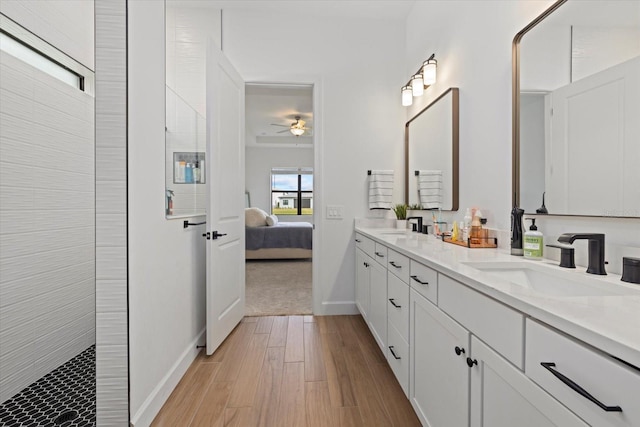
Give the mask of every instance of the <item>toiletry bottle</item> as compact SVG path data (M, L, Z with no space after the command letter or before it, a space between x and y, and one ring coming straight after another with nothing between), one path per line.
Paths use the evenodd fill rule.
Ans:
M527 218L533 222L529 229L524 235L524 243L523 247L524 251L524 257L528 259L538 260L542 259L543 251L543 234L539 232L535 223L535 218Z
M464 228L468 228L471 226L472 218L471 213L469 208L467 208L465 214L463 218L464 224Z
M465 221L460 221L459 224L459 228L458 241L465 242L467 237L465 236L465 232L469 232L467 231L465 231L464 222Z
M481 210L477 209L474 213L471 225L470 233L469 234L471 238L471 243L477 244L481 243L482 231L482 225L480 220L482 216Z
M199 183L201 182L201 178L200 174L201 172L199 168L199 164L200 163L196 162L194 164L194 181L195 183Z
M525 210L514 206L511 212L511 255L522 256L523 254L523 239L522 218Z
M179 179L176 181L180 183L185 183L186 169L186 162L183 160L181 160L180 163L180 170Z
M189 163L187 163L185 169L185 183L192 183L193 181L193 169L191 164Z

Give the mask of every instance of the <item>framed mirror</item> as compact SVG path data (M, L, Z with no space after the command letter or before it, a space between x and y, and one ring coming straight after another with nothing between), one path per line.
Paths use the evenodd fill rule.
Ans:
M587 1L559 0L515 36L513 46L513 204L532 214L544 204L548 214L614 217L640 217L640 169L637 164L640 157L640 28L640 1L599 0Z
M424 209L458 210L459 190L459 88L449 88L407 122L405 128L405 203L410 206L419 205Z

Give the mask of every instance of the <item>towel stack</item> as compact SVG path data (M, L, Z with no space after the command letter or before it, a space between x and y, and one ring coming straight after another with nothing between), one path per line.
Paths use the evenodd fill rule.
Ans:
M420 203L423 209L438 209L442 207L442 170L419 170L416 176L418 180L418 191Z
M372 170L369 176L369 209L391 209L392 205L392 199L394 175L393 170Z

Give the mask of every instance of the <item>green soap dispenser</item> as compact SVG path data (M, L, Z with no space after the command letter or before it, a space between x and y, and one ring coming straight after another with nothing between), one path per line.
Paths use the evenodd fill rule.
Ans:
M543 234L539 232L537 227L535 224L535 218L527 218L527 220L531 220L532 224L527 232L524 233L524 242L523 246L524 254L524 258L535 260L539 260L542 259L543 253Z

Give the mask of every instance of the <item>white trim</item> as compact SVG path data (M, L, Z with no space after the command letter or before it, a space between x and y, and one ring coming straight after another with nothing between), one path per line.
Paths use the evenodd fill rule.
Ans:
M312 272L312 312L316 315L323 315L325 311L324 302L323 303L324 296L322 292L324 285L321 266L322 264L323 231L324 227L322 212L324 212L323 197L323 151L324 147L323 140L323 97L322 81L319 77L313 80L313 100L314 130L313 134L314 162L313 168L314 172L314 186L313 190L314 198L313 217L312 222L314 226L312 239L313 243Z
M138 412L131 417L130 427L144 427L149 426L181 379L191 364L195 359L201 350L195 347L204 341L204 335L207 328L203 328L198 335L187 347L182 354L163 378L150 394L141 406Z
M355 315L360 313L354 301L330 301L332 302L323 301L320 306L320 310L314 310L314 315L324 316L331 315Z

